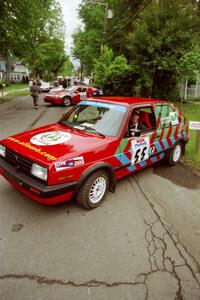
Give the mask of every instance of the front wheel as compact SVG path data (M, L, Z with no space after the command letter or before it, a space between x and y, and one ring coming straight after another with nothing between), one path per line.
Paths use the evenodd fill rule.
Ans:
M170 150L166 156L166 160L168 164L172 166L177 164L180 160L182 155L182 145L179 141L178 143L176 143L172 149L173 150Z
M102 170L100 170L90 175L83 184L79 191L77 196L76 199L78 204L83 207L89 210L97 207L101 205L101 204L104 200L104 197L108 189L109 181L108 175L106 171Z
M68 107L71 105L71 98L69 97L65 97L62 102L63 106Z

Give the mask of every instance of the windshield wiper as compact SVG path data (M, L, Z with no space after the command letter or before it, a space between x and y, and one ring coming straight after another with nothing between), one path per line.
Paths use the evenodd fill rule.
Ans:
M78 126L85 127L83 128L89 131L93 132L103 137L104 137L106 136L95 129L96 128L90 127L82 124Z
M71 125L70 124L59 121L58 123L70 128L71 129L75 130L73 129L75 128Z

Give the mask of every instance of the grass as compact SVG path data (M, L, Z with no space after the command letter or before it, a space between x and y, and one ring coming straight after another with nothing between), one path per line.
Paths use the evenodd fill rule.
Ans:
M12 96L10 97L21 96L25 96L30 95L30 93L29 89L25 91L16 91L18 90L14 91L10 91L6 96Z
M29 93L29 89L27 84L17 83L15 84L10 84L10 86L5 88L3 91L4 95L9 96L21 96L28 95ZM27 89L27 91L21 91L19 90L24 90L22 89ZM0 92L0 96L2 93L2 89Z
M21 83L17 83L15 84L10 84L10 86L5 88L4 90L5 92L9 92L15 90L21 89L28 88L28 85L26 84Z
M25 96L30 95L30 92L27 84L17 83L15 84L10 84L10 86L5 88L3 91L4 95L2 98L2 90L0 90L0 104L14 99L13 97L21 96ZM28 90L23 90L23 89L27 89ZM6 96L5 94L6 92Z
M200 151L197 155L195 152L196 138L196 131L194 130L189 130L190 139L187 145L186 146L186 151L184 159L185 161L197 169L200 170ZM200 103L196 104L192 103L184 103L182 107L182 111L186 117L187 121L199 121L200 123Z

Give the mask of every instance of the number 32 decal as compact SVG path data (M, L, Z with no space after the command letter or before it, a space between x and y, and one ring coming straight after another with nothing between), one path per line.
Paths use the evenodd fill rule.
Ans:
M131 141L132 147L132 153L131 164L133 165L143 161L147 159L148 159L149 155L149 149L150 147L149 142L149 138L147 137L143 137L138 139L134 139Z

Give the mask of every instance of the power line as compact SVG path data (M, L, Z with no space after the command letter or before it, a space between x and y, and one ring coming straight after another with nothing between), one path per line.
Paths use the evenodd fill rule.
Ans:
M125 27L132 21L137 18L137 17L150 3L154 0L148 0L143 7L140 8L137 13L130 18L120 29L115 32L110 36L106 39L106 41L109 40L114 37L117 33L121 32L121 30Z

